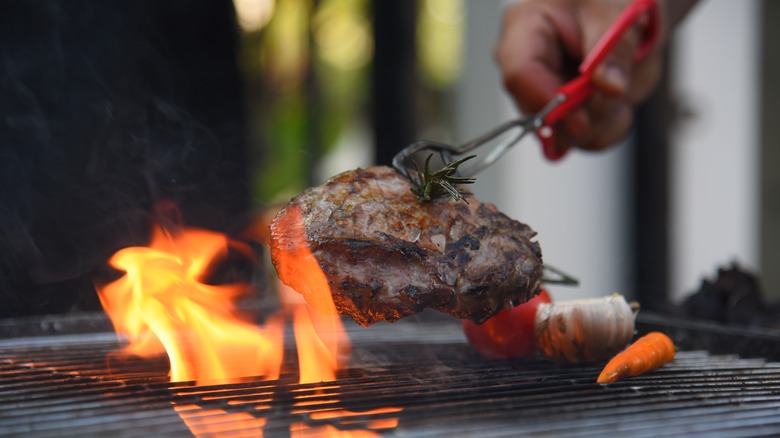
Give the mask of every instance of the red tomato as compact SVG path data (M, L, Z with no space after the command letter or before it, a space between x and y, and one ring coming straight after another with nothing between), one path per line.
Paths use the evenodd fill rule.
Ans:
M517 358L530 356L535 352L534 331L536 311L540 303L547 303L552 302L549 295L543 287L538 295L530 300L509 310L504 310L480 325L467 320L462 320L464 332L470 344L484 356L488 358Z

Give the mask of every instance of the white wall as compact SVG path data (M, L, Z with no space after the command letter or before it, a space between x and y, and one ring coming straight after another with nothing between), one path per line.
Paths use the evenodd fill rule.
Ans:
M697 289L703 277L712 277L717 267L728 265L733 259L753 270L759 266L759 141L758 110L759 58L758 36L760 1L702 0L679 29L675 39L672 78L676 97L694 114L685 121L672 140L672 235L671 294L678 300L686 293Z

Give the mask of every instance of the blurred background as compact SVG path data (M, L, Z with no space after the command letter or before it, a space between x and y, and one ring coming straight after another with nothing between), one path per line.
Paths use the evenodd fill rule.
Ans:
M704 0L690 14L670 43L666 78L657 94L638 111L638 123L630 140L604 153L575 152L559 163L546 162L535 139L525 140L489 171L481 175L473 189L482 200L493 202L509 216L530 224L538 232L547 262L577 276L582 283L576 290L561 288L557 295L596 296L617 291L641 300L646 307L661 308L666 301L678 303L722 269L737 265L748 272L759 272L766 298L773 302L780 298L780 280L774 268L778 259L778 206L774 166L778 163L777 128L768 122L777 92L773 81L778 40L768 24L779 12L773 2ZM375 163L388 164L394 152L418 138L462 143L519 114L505 95L493 55L506 2L442 0L372 2L365 0L234 0L242 30L242 63L250 88L263 88L263 93L250 93L254 144L262 144L267 155L254 169L253 195L258 202L285 201L289 196L340 171Z

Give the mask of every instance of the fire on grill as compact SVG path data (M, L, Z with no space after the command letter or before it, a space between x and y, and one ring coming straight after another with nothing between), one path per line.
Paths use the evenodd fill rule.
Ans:
M247 250L222 234L179 226L156 226L150 246L124 248L110 260L125 275L99 289L100 297L121 336L122 353L115 352L117 342L100 334L0 339L0 435L45 437L71 435L176 436L187 430L197 436L340 436L363 437L395 433L416 436L450 436L468 434L483 436L551 435L562 436L604 435L656 436L663 433L694 436L747 436L760 432L770 435L780 431L777 411L780 407L780 375L775 364L728 355L714 356L705 352L683 351L673 363L658 372L605 387L594 383L601 364L571 366L553 363L537 356L519 360L486 360L467 345L456 319L428 314L375 328L341 324L316 258L303 246L293 255L308 283L323 285L316 307L330 312L315 311L296 293L281 287L281 309L258 326L237 302L251 287L243 283L212 284L208 279L213 264L230 250ZM731 347L760 339L720 332L712 336ZM689 347L693 330L672 332L676 342ZM289 319L294 322L293 336L288 336L284 327ZM651 319L639 331L657 330ZM298 358L298 372L289 360ZM766 338L766 346L779 341ZM168 361L158 355L165 350Z
M429 307L479 323L538 294L542 271L541 252L531 229L467 194L462 203L458 199L423 202L411 193L409 182L390 168L377 167L346 172L292 200L276 217L270 227L271 253L280 278L301 295L280 284L280 308L258 325L238 302L252 290L252 284L237 282L210 284L208 275L231 250L252 256L249 246L212 231L184 227L175 221L155 225L149 247L128 247L117 252L108 262L124 275L112 282L98 287L98 295L118 334L128 343L119 353L149 358L167 353L172 382L194 381L199 385L231 384L253 379L279 380L284 360L284 334L287 320L293 324L301 384L334 381L339 370L349 363L350 345L339 314L347 315L364 326L383 319L391 322ZM543 332L528 334L548 357L570 363L592 363L606 358L626 345L634 333L634 313L621 297L545 308L536 324ZM176 405L175 409L187 422L187 406Z
M251 255L250 249L220 233L185 227L179 224L155 225L149 247L128 247L117 252L108 262L123 274L119 279L98 287L99 297L117 332L128 343L118 354L152 358L166 353L170 363L170 377L173 382L195 381L199 385L229 384L259 378L265 380L279 380L284 357L285 325L290 319L293 323L299 368L299 384L336 380L336 373L349 359L350 343L334 305L325 278L310 253L301 247L295 258L315 294L311 299L316 305L316 312L297 294L280 285L281 308L266 318L264 324L257 325L250 314L240 309L239 300L251 291L252 285L244 283L209 284L205 279L215 263L224 257L232 247ZM174 408L188 425L207 434L220 430L192 419L191 406L175 404ZM346 410L331 413L339 416L366 415L376 412L395 412L398 408L384 407L377 410L355 412ZM328 426L311 431L304 425L293 425L290 432L329 433ZM393 427L393 422L371 423L378 429ZM250 418L252 426L263 426L262 420ZM239 414L230 414L237 421L247 421Z
M272 258L280 279L289 285L278 284L279 306L257 323L255 315L241 307L241 302L256 286L246 281L213 281L215 267L237 252L257 263L250 245L213 231L185 227L176 209L167 204L160 205L159 224L154 225L149 246L123 248L108 261L121 275L117 280L98 286L98 296L124 347L108 354L109 363L120 363L133 356L150 360L167 354L170 382L192 382L204 388L284 379L290 353L285 347L287 323L292 322L298 385L335 383L350 364L351 344L340 315L346 315L364 327L381 320L392 322L430 308L481 324L539 293L542 276L541 252L530 227L511 219L465 192L463 199L421 200L414 195L408 180L390 168L377 167L346 172L296 197L277 214L268 231ZM531 316L532 331L500 334L530 337L545 357L564 364L593 364L605 360L627 345L634 333L635 310L618 294L598 300L538 304ZM220 434L223 423L239 423L254 431L265 429L267 419L223 406L204 408L201 403L189 403L186 398L172 397L172 408L195 435ZM347 436L367 436L396 428L403 403L339 407L338 391L328 401L312 401L313 405L332 404L325 412L311 413L310 419L338 419L342 427L349 418L379 416L382 420L358 421ZM606 382L652 370L670 360L674 351L667 347L663 360L656 362L636 356L639 365L608 365ZM341 427L289 421L289 435L340 435ZM277 403L275 394L251 399L258 407ZM296 400L293 411L310 404L307 400Z

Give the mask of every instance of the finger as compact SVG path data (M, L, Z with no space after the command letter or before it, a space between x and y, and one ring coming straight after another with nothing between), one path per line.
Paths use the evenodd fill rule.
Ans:
M565 82L564 70L566 59L572 56L572 51L579 51L581 47L578 36L578 26L574 16L566 11L548 3L530 1L514 4L505 14L503 33L496 50L496 58L500 65L504 78L504 85L512 95L523 112L529 114L538 111L554 96L558 87Z
M633 123L634 115L633 106L626 98L611 96L601 93L595 93L586 106L591 115L592 124L589 131L580 140L578 147L589 150L601 150L613 145L624 138L628 133Z
M557 150L564 152L570 149L590 141L590 133L592 129L592 120L588 111L583 106L574 110L554 127L556 134L555 142Z
M645 58L637 62L632 70L631 86L629 92L626 97L630 103L635 104L642 102L649 96L656 87L662 75L662 55L660 51L654 51Z
M548 1L542 2L526 1L510 7L505 14L503 32L496 50L496 58L502 69L505 87L513 97L521 110L526 114L536 113L556 95L557 89L571 77L567 68L567 62L573 65L578 64L582 56L581 32L575 16L568 8L561 7ZM589 120L585 110L578 108L553 127L556 132L556 147L564 151L577 143L573 141L589 129Z

